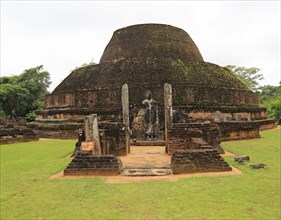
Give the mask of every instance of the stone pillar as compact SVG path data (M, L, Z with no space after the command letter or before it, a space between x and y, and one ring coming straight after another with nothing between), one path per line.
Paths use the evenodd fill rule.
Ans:
M171 84L165 83L164 86L164 99L165 117L165 138L166 146L165 150L167 154L169 151L169 131L172 125L172 88Z
M220 122L221 121L220 117L221 119L221 112L220 111L216 111L214 114L214 121L216 122Z
M93 152L95 155L100 156L101 154L100 143L98 127L97 114L90 114L92 115L85 116L85 141L88 142L95 142L95 144Z
M126 154L130 153L130 135L129 118L129 91L127 83L122 86L122 101L123 119L123 124L125 128L126 142Z

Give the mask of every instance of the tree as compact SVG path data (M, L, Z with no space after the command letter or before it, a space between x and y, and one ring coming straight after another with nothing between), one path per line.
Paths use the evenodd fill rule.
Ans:
M269 114L270 116L275 118L278 122L280 125L281 121L281 97L277 97L276 99L272 100L269 104Z
M279 86L275 86L267 85L259 87L259 91L260 101L261 105L263 105L267 106L267 103L271 102L271 101L277 97L281 97L281 81Z
M51 83L50 80L50 76L48 71L43 70L43 65L40 65L40 66L33 68L28 69L23 72L19 77L17 81L19 83L24 87L28 89L32 94L36 93L36 97L37 95L39 98L45 95L47 91L47 89Z
M269 85L263 86L259 88L260 92L259 91L260 101L261 105L267 108L268 110L269 116L275 118L280 124L281 122L281 83L280 81L279 86L273 86Z
M13 111L17 115L24 116L28 113L33 111L39 108L43 107L43 103L44 97L47 92L47 89L51 83L50 80L50 76L49 72L44 70L42 65L33 68L27 69L21 74L17 76L4 77L0 77L0 105L3 110L7 115L11 115Z
M14 114L21 115L25 115L27 109L30 102L30 95L29 91L25 88L23 88L19 85L13 84L0 84L0 104L2 109L5 113L5 114L10 116L11 119L13 115Z
M248 86L248 88L255 92L258 91L259 85L259 81L265 78L263 76L261 73L257 73L261 70L259 68L253 67L249 68L243 67L238 67L234 65L226 65L228 66L224 66L227 68L235 74L236 74L239 79L246 85Z
M50 80L50 76L48 71L43 70L43 65L40 65L40 66L33 68L28 69L23 72L19 77L18 79L18 83L24 88L28 89L28 90L31 95L32 104L28 110L27 108L27 113L36 109L44 107L43 106L43 101L45 96L47 92L47 89L51 83Z

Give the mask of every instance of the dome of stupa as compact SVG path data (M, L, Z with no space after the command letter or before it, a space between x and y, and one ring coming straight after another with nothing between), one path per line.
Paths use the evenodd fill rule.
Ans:
M168 25L160 24L143 24L126 27L115 31L102 56L99 64L91 65L79 68L75 70L53 91L52 95L61 94L69 94L75 96L73 105L85 108L91 108L120 107L120 90L122 85L126 83L129 87L131 92L130 99L132 104L140 104L144 93L148 90L152 91L161 104L163 100L163 86L166 82L172 84L173 90L173 103L175 106L194 105L235 105L254 106L258 104L258 100L255 94L248 89L231 71L223 67L210 63L204 61L200 52L196 45L188 33L179 28ZM96 94L91 102L87 99L89 91Z

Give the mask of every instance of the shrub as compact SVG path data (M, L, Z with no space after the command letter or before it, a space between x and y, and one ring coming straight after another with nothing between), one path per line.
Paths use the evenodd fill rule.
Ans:
M29 122L34 121L36 118L36 114L33 112L29 112L31 113L26 114L25 119Z

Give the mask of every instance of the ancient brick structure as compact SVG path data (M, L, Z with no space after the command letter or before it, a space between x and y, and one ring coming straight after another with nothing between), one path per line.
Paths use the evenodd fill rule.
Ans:
M21 142L33 141L38 140L38 139L37 135L33 132L33 130L24 126L13 126L9 128L3 128L3 126L0 130L0 144L8 144L12 143Z
M261 130L271 129L276 127L276 121L272 119L267 119L267 112L266 108L260 107L223 106L217 107L211 105L207 107L199 106L179 106L175 108L179 113L181 117L181 122L187 122L193 119L193 121L202 122L206 121L211 122L216 124L220 131L221 139L222 141L229 140L256 138L260 137L258 132Z
M220 145L220 139L221 135L219 127L216 123L206 122L199 123L197 122L187 122L185 123L174 123L169 131L168 146L168 153L172 155L171 162L171 166L174 174L186 173L205 172L232 171L231 168L218 153L224 152Z
M217 122L218 127L220 128L221 134L221 139L222 141L227 140L235 140L242 139L257 138L261 136L259 134L260 126L258 122L244 121L237 122L233 121L234 122Z
M159 131L163 137L164 117L164 107L163 86L166 82L172 85L173 107L184 110L186 114L195 119L215 121L215 112L221 111L221 121L228 120L249 120L253 121L264 120L263 127L273 122L267 120L266 109L259 107L258 96L247 88L232 72L225 68L205 61L196 45L189 35L183 30L169 25L157 24L144 24L126 27L115 31L100 60L99 64L91 65L74 70L57 86L53 92L45 97L45 109L37 112L36 122L30 124L41 136L66 138L75 137L77 129L83 126L83 116L93 113L99 114L99 121L122 122L121 86L128 83L129 93L129 103L131 107L131 123L133 135L137 136L143 131L137 118L141 118L143 110L142 101L146 92L150 90L158 103L159 115Z
M73 154L74 158L64 171L64 175L81 175L85 176L90 175L119 175L122 167L122 163L120 159L114 156L126 155L125 136L120 123L106 122L102 122L98 123L96 114L92 114L85 117L85 122L84 120L85 128L84 126L85 132L81 129L78 134L78 141L75 146L75 149Z
M173 174L191 173L204 172L214 172L231 171L232 169L224 160L218 153L216 150L212 149L191 149L189 150L179 150L174 152L172 156L171 163Z
M176 151L180 150L203 149L214 149L214 147L219 146L220 142L220 132L217 126L213 123L174 123L171 128L169 132L169 149L168 153L171 154Z
M101 147L102 155L113 154L111 155L121 156L126 155L125 137L125 133L124 131L121 123L111 122L100 122L99 125L99 131L100 135Z
M76 176L105 175L118 175L121 173L122 163L120 159L112 155L95 156L90 152L84 151L86 152L80 151L71 162L64 171L64 175L70 176L72 175Z

